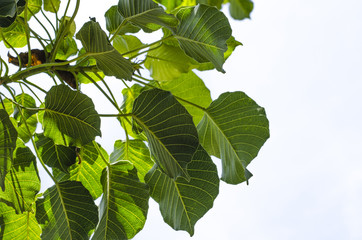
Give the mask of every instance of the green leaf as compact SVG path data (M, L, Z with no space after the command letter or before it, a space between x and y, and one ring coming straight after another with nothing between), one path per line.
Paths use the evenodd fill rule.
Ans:
M250 18L250 14L252 11L254 6L252 1L250 0L229 0L230 4L229 11L230 11L230 15L235 19L240 20L242 20L246 18Z
M143 141L139 140L129 140L127 141L117 140L114 145L114 150L110 156L110 160L112 163L116 162L120 160L128 160L136 167L140 181L144 183L144 178L147 172L151 169L155 162L151 159L149 149Z
M36 103L33 97L28 94L24 93L16 96L16 102L22 106L28 108L36 108ZM14 119L15 117L18 121L22 120L22 116L21 116L20 112L21 110L24 116L26 120L27 119L31 116L37 112L38 111L24 109L20 109L16 106L15 105L14 114Z
M95 59L93 58L88 58L88 59L83 61L83 59L76 62L77 66L88 67L96 66L97 63ZM77 81L80 83L87 84L92 83L89 79L82 74L78 72L77 77ZM87 72L88 76L90 77L96 82L101 80L95 73L91 72ZM86 51L82 48L79 52L78 56L80 56L86 53ZM103 72L101 71L100 71L96 73L103 79L105 76Z
M2 103L0 100L0 109L5 109L8 115L11 115L14 111L14 107L12 102L8 99L4 99L3 101L2 99Z
M170 92L157 89L153 89L142 92L137 98L134 103L133 110L133 117L138 124L142 127L146 134L151 152L158 166L170 177L175 178L178 176L182 176L189 178L186 168L197 148L199 143L197 131L190 115L186 110L175 98Z
M228 49L227 50L224 54L224 62L229 58L237 46L239 46L243 44L235 39L232 35L227 41L227 45ZM204 63L201 63L197 69L201 71L211 70L215 68L215 67L212 63L208 62Z
M4 109L0 109L0 186L3 191L5 190L5 178L7 173L11 167L13 158L13 151L16 149L17 132L9 118L8 114L7 113Z
M194 72L190 71L190 72L186 74L182 74L179 78L169 81L160 83L162 89L171 92L175 96L204 108L208 107L212 101L210 92L208 88L206 87L204 83ZM180 100L180 102L187 110L193 118L194 124L197 125L202 118L204 114L203 110L188 103Z
M74 91L65 85L57 85L59 86L54 86L50 89L45 98L45 111L43 119L43 123L44 135L52 139L55 144L68 146L71 145L80 147L94 140L96 136L101 136L100 125L100 118L94 107L92 100L87 96L77 91Z
M25 0L2 0L0 3L0 27L3 28L9 27L15 20L18 13L19 15L23 9L26 3Z
M14 156L14 162L11 168L7 174L5 178L5 192L0 191L0 202L4 202L15 209L18 214L27 211L31 211L32 205L35 201L35 195L39 192L40 188L40 182L37 169L35 157L29 148L24 146L21 146L16 149Z
M72 181L64 181L66 182L61 182L45 191L42 198L38 199L36 203L36 219L42 227L43 232L41 236L43 240L66 239L88 239L88 235L91 230L95 228L98 220L98 212L97 207L94 203L92 198L87 189L86 190L80 182Z
M140 29L139 27L135 26L128 22L124 23L124 19L120 13L118 11L118 6L114 5L105 13L106 23L106 28L110 33L114 34L120 25L123 24L121 28L118 32L118 34L122 35L128 33L137 33Z
M69 173L68 169L71 165L75 163L76 158L76 154L75 147L68 147L60 145L56 145L52 139L46 137L42 134L37 134L35 139L36 145L44 163L50 167L59 169L65 173Z
M169 12L170 12L180 6L181 6L181 5L184 0L155 0L155 2L157 2L161 4L167 8L165 9Z
M118 4L118 10L121 15L128 21L137 26L142 28L146 32L150 32L154 31L158 29L162 26L168 28L173 28L177 26L178 20L172 15L165 13L164 9L160 6L151 0L120 0Z
M41 229L35 217L35 213L29 210L29 211L19 214L17 214L13 208L8 206L4 203L0 201L0 227L1 225L0 232L1 239L6 240L22 240L27 239L36 240L40 240Z
M59 48L58 50L55 58L58 60L66 60L71 56L76 55L78 52L78 48L75 39L69 36L64 38L64 41L60 42ZM49 53L52 49L52 45L47 45L47 49Z
M90 22L85 23L81 29L76 35L77 39L81 40L83 46L87 53L96 59L98 68L103 71L105 75L110 76L114 76L121 79L131 80L133 72L133 68L131 62L123 57L110 43L105 33L101 28L99 24L93 21L88 21Z
M12 47L17 48L21 48L25 46L27 44L25 27L23 25L16 22L15 22L12 24L7 28L1 29L2 33L3 33L3 37ZM9 48L10 48L10 46L4 42L6 47Z
M192 236L194 233L194 227L196 223L208 210L212 208L213 203L219 192L219 180L216 167L204 149L200 146L194 155L192 160L188 167L188 171L190 175L190 181L180 177L175 180L170 178L155 167L147 174L145 179L150 188L151 196L155 201L159 203L161 213L166 223L176 230L185 230Z
M144 91L144 87L137 84L133 84L131 88L125 88L122 90L123 98L123 103L121 107L123 112L127 113L131 113L135 99L139 96L142 91ZM132 125L132 118L130 117L121 117L123 118L119 118L119 120L123 128L125 128L127 132L127 134L136 139L145 140L147 139L143 132L139 133L133 130Z
M17 121L13 118L11 118L12 121L16 130L18 133L18 137L24 141L24 143L27 143L31 138L35 132L36 130L38 121L37 116L35 113L34 115L33 115L26 119L26 125L25 122L23 120L19 121Z
M150 70L151 76L158 81L166 81L174 79L178 77L183 73L187 73L192 69L198 67L198 62L186 55L180 47L173 46L165 44L163 44L154 50L149 51L145 63L145 67Z
M123 56L131 58L137 55L139 51L137 49L144 46L144 45L137 37L130 35L118 35L114 38L113 43L113 45L116 50ZM131 51L133 51L131 53L127 53Z
M121 161L111 165L103 170L102 178L103 192L103 196L100 205L100 221L92 239L96 240L111 239L131 239L142 229L145 223L148 210L149 191L147 185L138 181L137 172L133 165L126 161Z
M27 0L27 5L28 9L29 9L27 14L28 16L28 20L33 16L38 13L41 9L42 5L42 0ZM18 16L20 16L24 18L25 16L24 12L23 12Z
M201 4L205 4L210 6L214 6L218 8L218 9L222 9L221 8L223 1L224 0L197 0L197 3Z
M51 12L53 13L57 13L59 9L61 0L43 0L44 5L43 6L45 11Z
M77 162L70 167L70 176L69 180L78 181L82 182L83 186L89 191L93 199L97 199L102 193L102 189L101 180L102 171L107 165L104 160L108 161L109 157L107 153L104 149L99 146L100 150L101 150L102 156L100 155L95 146L96 142L91 142L81 148L79 154Z
M52 171L53 177L59 182L68 181L70 177L69 173L65 173L57 168L53 168Z
M185 51L185 53L196 60L201 63L206 62L211 62L215 66L217 70L224 73L222 66L224 62L224 53L227 49L226 41L231 37L231 28L227 18L222 12L213 7L205 5L197 5L199 6L183 8L179 11L176 16L180 21L180 23L176 30L174 30L174 35L180 44L181 48Z
M197 127L199 132L200 142L210 155L214 155L222 160L222 180L231 184L237 184L247 180L246 167L257 155L261 147L269 137L269 124L264 109L257 104L243 92L228 92L223 94L208 107L202 120Z

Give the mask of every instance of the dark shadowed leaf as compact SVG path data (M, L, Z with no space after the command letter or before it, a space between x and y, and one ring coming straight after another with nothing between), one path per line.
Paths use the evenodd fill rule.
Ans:
M170 81L160 83L162 89L171 92L175 96L197 105L203 108L207 108L212 101L210 92L208 88L206 87L204 83L194 72L190 71L189 73L183 74L180 77ZM196 126L200 121L204 114L203 110L182 100L178 100L187 110L191 115Z
M51 88L45 98L45 111L43 119L43 123L44 135L52 139L54 143L67 146L71 145L79 147L93 141L96 136L101 136L100 125L100 118L94 107L92 100L87 96L78 91L74 91L65 85L59 85Z
M92 142L82 147L81 147L78 158L76 163L70 167L70 176L69 180L78 181L82 182L83 186L89 191L93 198L93 199L97 199L102 193L101 177L103 169L107 166L106 162L108 162L109 158L107 153L102 147L98 146L103 156L101 156L94 144L98 144L96 142Z
M42 227L43 232L41 236L43 240L66 239L88 239L88 235L91 230L94 229L98 221L98 212L97 207L94 203L92 198L88 191L83 186L80 182L72 181L64 181L66 182L61 182L56 186L54 186L46 190L42 198L38 199L36 203L36 219Z
M189 178L186 168L199 144L197 132L191 116L186 110L175 98L170 92L158 89L153 89L142 92L134 102L133 111L133 117L137 123L141 126L147 137L152 155L153 155L157 164L166 174L172 178L182 176Z
M5 178L5 192L0 191L0 202L4 202L15 209L16 213L20 214L26 211L31 211L32 205L35 201L35 195L39 192L40 188L40 182L37 169L35 157L29 148L24 146L19 146L15 151L13 164L11 168L8 172Z
M212 208L213 203L219 192L219 180L216 167L204 149L200 146L193 157L192 161L188 166L188 171L190 175L190 181L185 180L184 178L180 177L175 180L170 178L155 167L147 174L145 179L147 184L150 186L151 197L155 199L159 204L161 213L166 223L176 230L185 230L192 236L194 233L194 227L196 223L208 210Z
M150 153L148 148L144 142L140 140L129 140L127 141L117 140L114 145L114 150L109 158L112 163L122 160L128 160L136 167L140 181L144 183L144 177L149 170L151 169L155 162L151 158Z
M137 176L137 171L131 163L127 161L119 161L111 165L103 170L102 178L103 192L103 196L100 205L100 221L92 239L96 240L111 239L131 239L142 229L145 223L148 210L149 191L147 185L140 182Z
M9 118L8 114L7 113L4 109L0 109L0 186L3 191L5 190L5 178L7 173L11 167L13 158L13 151L15 150L17 137L18 136L17 132Z
M227 49L226 41L231 37L231 28L227 18L222 12L213 7L205 5L197 5L199 6L183 8L177 13L176 17L179 19L180 23L176 30L174 30L174 35L180 44L181 48L185 51L185 53L196 60L201 63L206 62L210 62L215 66L218 71L225 72L222 67L224 60L224 53Z
M90 22L85 23L78 33L76 34L76 38L80 40L86 52L96 59L97 65L98 68L103 71L105 75L112 76L122 79L131 80L133 72L133 68L131 62L123 57L110 43L105 32L101 28L99 24L93 21L88 21Z
M165 44L163 44L154 50L149 51L145 63L145 67L150 70L151 75L155 80L160 81L166 81L174 79L178 77L183 73L187 73L192 69L197 67L200 64L185 54L180 47L173 46Z
M118 10L123 17L128 21L137 26L141 27L145 32L149 32L154 31L160 28L160 26L171 28L176 27L179 21L172 15L165 13L164 9L156 3L151 0L120 0L118 4Z
M61 145L56 145L52 139L46 137L42 134L37 134L35 139L38 150L41 155L42 159L49 167L56 168L64 172L64 173L68 173L68 169L71 165L75 163L76 157L75 147L68 147Z
M8 206L4 203L0 201L0 235L1 239L6 240L40 240L41 229L35 217L35 212L31 210L18 214L15 212L14 208Z
M257 155L261 147L269 137L269 124L264 109L257 104L243 92L228 92L222 94L217 100L213 101L207 109L203 118L198 125L198 129L200 142L210 155L214 155L222 160L222 180L231 184L237 184L247 180L251 173L244 172L247 166Z
M122 22L125 20L122 16L118 11L118 6L116 5L110 8L105 14L106 22L106 27L109 32L113 34L115 33L119 26L123 23L123 25L122 26L120 30L119 29L118 34L122 35L126 33L137 33L140 29L139 27L135 26L130 23L124 23Z

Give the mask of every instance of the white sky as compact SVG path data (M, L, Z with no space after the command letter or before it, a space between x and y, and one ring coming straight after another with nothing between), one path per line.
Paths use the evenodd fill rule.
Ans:
M245 45L238 48L225 65L226 75L215 71L202 73L202 77L215 99L224 91L244 91L260 105L265 107L270 123L271 137L262 149L259 155L250 165L249 169L254 175L248 187L244 184L233 186L221 183L220 193L212 209L197 223L193 240L232 240L245 239L249 240L362 239L362 126L362 93L362 0L319 0L313 1L291 0L278 0L274 1L255 1L255 7L251 20L239 22L232 21L233 35ZM150 201L150 209L145 228L133 239L140 240L147 239L174 240L189 239L188 233L174 230L164 223L155 202ZM81 13L77 18L77 30L90 17L95 17L105 29L103 14L111 6L119 1L113 0L99 5L99 1L82 1ZM113 142L121 137L116 136L113 128L103 128L103 145L110 153L113 148ZM103 100L95 99L96 106L103 110ZM102 119L102 127L107 126L111 121ZM113 90L121 87L111 80ZM5 50L1 44L2 57Z

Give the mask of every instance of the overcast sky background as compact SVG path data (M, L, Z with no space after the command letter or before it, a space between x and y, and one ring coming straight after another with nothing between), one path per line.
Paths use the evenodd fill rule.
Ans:
M362 1L358 0L318 0L314 1L290 0L278 0L274 1L254 1L255 7L250 20L239 22L231 20L234 37L245 45L238 48L224 66L226 75L213 71L199 74L211 91L214 100L224 91L244 91L260 105L265 107L270 123L271 136L249 168L254 175L249 186L242 184L233 186L221 183L219 197L215 200L214 207L196 224L194 240L218 239L231 240L245 239L249 240L362 239L362 106ZM139 240L149 239L174 240L190 239L188 233L174 230L164 223L155 202L151 200L148 218L145 227L134 239ZM81 2L81 11L77 18L77 30L91 17L96 17L104 29L104 12L112 5L116 4L118 0L104 1L87 0ZM113 150L114 141L121 138L122 131L117 135L114 126L106 128L111 124L118 126L114 120L102 119L103 139L98 139L109 153ZM107 113L107 108L102 99L94 99L98 112ZM121 92L121 87L118 81L109 80L113 90ZM42 186L42 192L52 183L44 180ZM85 93L92 92L86 87L82 87ZM7 50L1 45L2 56Z

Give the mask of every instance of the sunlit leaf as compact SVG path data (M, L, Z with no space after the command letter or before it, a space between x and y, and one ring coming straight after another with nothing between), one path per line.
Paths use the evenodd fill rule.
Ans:
M13 123L15 128L18 133L18 137L24 141L26 143L29 141L35 132L36 130L38 121L37 116L36 114L35 114L27 118L25 122L23 120L19 121L17 121L13 118L11 118L11 120Z
M75 163L76 157L75 147L68 147L61 145L56 145L53 140L47 137L42 134L37 134L35 139L36 145L44 163L48 165L49 167L56 168L68 174L68 169L71 165Z
M191 162L188 166L188 171L190 175L190 181L180 177L175 180L170 178L155 167L147 174L145 179L147 184L150 186L151 197L160 204L160 210L165 222L176 230L185 230L192 236L194 233L194 227L196 223L208 210L212 208L213 203L219 192L219 180L216 167L204 149L201 146L195 153Z
M151 158L150 153L148 148L144 142L140 140L129 140L127 141L117 140L114 145L114 149L110 157L110 161L113 163L122 160L128 160L136 167L140 181L144 182L144 177L149 170L151 169L155 162Z
M71 56L76 55L78 52L78 48L75 40L74 39L74 38L68 36L64 38L64 41L61 41L55 58L58 60L66 60ZM48 45L46 49L50 52L52 49L52 45Z
M103 156L100 155L95 146L95 141L81 147L78 157L78 161L70 167L70 176L69 180L82 182L83 186L89 191L93 198L93 199L97 199L102 193L101 177L103 169L107 166L106 160L108 163L109 157L106 151L102 147L98 146Z
M12 24L7 28L1 29L2 33L3 33L3 37L12 47L17 48L21 48L25 46L27 44L25 27L22 24L15 22ZM6 47L9 48L11 47L6 43L4 42Z
M175 9L181 5L184 0L155 0L155 2L157 2L161 4L166 7L166 10L170 12L171 11Z
M222 67L224 60L224 53L227 49L226 41L231 37L231 28L227 18L222 12L213 7L205 5L197 5L199 6L183 8L177 13L176 17L180 20L180 24L174 32L174 36L179 42L181 47L185 52L188 55L201 63L206 62L212 62L218 71L225 72Z
M222 180L231 184L237 184L247 180L250 174L245 172L247 166L257 155L260 149L269 137L269 124L264 109L257 104L243 92L228 92L222 94L217 100L213 101L207 109L203 118L198 125L198 129L200 142L210 155L214 155L222 160Z
M178 47L165 44L163 44L154 50L149 51L145 63L145 67L150 70L151 75L155 80L160 81L166 81L174 79L178 77L183 73L187 73L192 69L198 67L198 62L197 62L185 54L182 49Z
M167 175L173 178L180 176L189 177L186 168L199 144L197 132L191 116L186 110L175 98L170 92L158 89L153 89L142 92L137 98L134 103L133 110L133 118L142 128L146 134L151 152L154 157L157 164Z
M133 72L133 68L131 62L123 57L110 43L105 32L101 28L99 24L93 21L88 21L90 22L85 23L81 29L76 35L77 39L81 40L83 46L86 52L96 59L98 68L103 71L105 75L112 76L122 79L131 80Z
M172 15L165 13L164 9L156 3L151 0L120 0L118 4L118 10L123 17L128 21L137 26L141 27L145 32L149 32L154 31L160 28L160 26L171 28L176 27L179 21Z
M5 178L7 173L11 167L13 158L13 151L15 150L17 137L17 132L9 118L8 114L7 113L4 109L0 109L0 186L3 191L5 190Z
M0 201L0 233L1 239L6 240L22 240L26 239L33 240L40 240L41 229L35 217L35 213L30 210L23 213L17 214L13 208L8 206L4 203Z
M28 20L34 15L39 12L42 6L42 0L27 0L28 14L27 12L28 18ZM23 17L23 18L25 17L24 10L19 16Z
M45 11L48 11L54 13L58 12L60 6L60 2L62 1L59 0L43 0L44 6L43 6Z
M43 195L43 198L38 199L36 203L36 219L42 227L43 232L41 236L43 240L66 239L88 239L88 233L93 229L94 229L98 221L98 212L97 207L94 203L92 198L87 189L84 188L80 182L72 181L59 182L58 185L48 188Z
M86 60L81 60L77 61L77 65L80 66L85 67L89 67L96 66L96 60L93 58L89 58ZM102 71L98 71L98 72L94 73L92 72L87 72L87 75L96 82L99 81L105 77L104 73ZM89 79L82 74L80 73L77 74L77 79L79 83L88 84L93 82L89 80ZM86 53L86 52L83 47L78 53L79 57L80 56ZM96 73L99 75L97 76ZM102 78L97 77L99 76Z
M14 107L12 102L8 99L3 99L2 103L0 100L0 109L5 109L8 115L11 115L14 111Z
M252 1L250 0L229 0L230 4L229 11L230 11L230 15L235 19L240 20L247 18L250 18L250 14L252 11L254 6Z
M205 4L210 6L214 6L218 8L219 9L220 9L222 4L225 1L223 0L197 0L197 3L201 4Z
M130 23L123 23L124 19L120 13L118 11L118 6L114 5L105 13L106 25L107 30L111 33L114 34L120 25L123 24L121 28L120 30L119 28L118 34L122 35L126 33L137 33L140 29L139 27L135 26Z
M196 126L200 121L204 115L204 111L198 107L193 106L195 105L190 104L191 103L195 104L203 108L207 108L212 101L211 96L209 89L205 86L204 82L194 73L191 70L189 73L183 74L180 77L170 81L160 83L162 89L171 92L175 96L187 101L180 100L179 101L187 110L191 115ZM190 102L189 104L186 101Z
M137 175L137 171L131 163L127 161L119 161L121 162L114 163L109 167L105 168L102 175L103 195L100 205L100 221L94 233L93 239L97 240L110 239L131 239L142 229L145 223L148 209L149 191L147 185L139 181Z
M40 188L40 182L37 170L36 161L35 157L29 148L24 146L16 148L14 156L14 160L13 164L11 168L8 172L5 178L5 192L0 191L0 202L4 202L15 209L16 213L20 214L26 211L31 211L32 204L35 202L35 195L39 192Z
M113 43L113 45L116 50L124 56L127 57L132 57L138 54L139 50L136 50L145 45L136 37L131 35L118 35L114 38Z
M67 146L71 145L79 147L93 141L96 136L101 136L100 125L100 118L94 107L92 100L87 96L78 91L74 91L65 85L57 85L59 86L54 86L50 89L45 98L45 111L43 119L43 123L44 135L52 139L54 143Z

